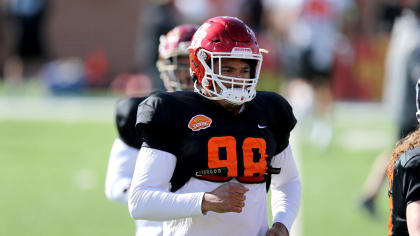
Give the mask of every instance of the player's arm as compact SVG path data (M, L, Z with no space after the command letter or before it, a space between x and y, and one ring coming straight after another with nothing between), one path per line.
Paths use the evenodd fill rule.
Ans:
M418 157L411 158L404 166L402 170L402 177L403 185L405 200L407 204L406 213L407 222L407 226L410 236L420 236L420 157L416 156Z
M420 201L414 201L416 202L412 202L407 205L406 213L407 221L407 225L409 233L410 236L420 236Z
M271 189L271 203L274 226L267 232L267 235L288 235L292 225L297 215L299 209L301 196L301 185L298 172L295 164L290 145L289 145L280 153L273 157L271 164L274 168L281 168L280 174L273 174L270 187ZM271 234L274 232L283 232L280 234Z
M165 93L153 95L140 104L137 113L137 117L136 128L141 137L143 144L138 156L132 183L130 188L128 204L131 216L136 219L165 220L188 217L196 215L201 215L207 211L224 212L240 212L243 206L244 193L248 190L240 184L236 185L229 183L223 184L209 193L199 192L183 194L173 193L168 191L168 187L176 165L177 160L175 154L179 145L180 138L176 129L180 122L176 118L177 104L172 102L170 95Z
M144 219L161 221L189 217L197 215L203 215L208 211L212 211L221 213L226 212L241 212L245 198L244 194L248 189L242 185L237 183L225 183L212 191L207 193L201 192L180 194L169 192L169 183L176 165L176 157L171 153L148 147L142 147L139 154L129 194L129 200L128 205L131 216L135 219Z
M105 187L105 193L108 199L117 202L127 205L128 193L135 166L136 160L139 150L128 145L121 140L122 139L117 138L114 142L111 151L109 159L107 172L106 176Z
M190 217L196 215L202 215L201 205L204 192L180 194L169 192L169 183L176 165L176 157L171 153L156 149L147 147L142 147L139 153L129 193L128 205L130 214L134 219L142 219L162 221L179 218Z
M129 192L128 205L130 215L135 219L141 219L162 221L202 214L201 207L202 200L204 193L194 193L180 194L169 192L169 183L172 177L176 164L177 160L175 155L176 151L178 137L174 134L178 133L172 130L176 127L177 121L171 113L176 111L173 106L169 95L163 93L153 95L148 98L138 106L136 126L135 127L139 134L143 143L138 156Z

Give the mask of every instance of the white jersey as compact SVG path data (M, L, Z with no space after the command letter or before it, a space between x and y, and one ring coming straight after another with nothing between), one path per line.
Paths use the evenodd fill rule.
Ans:
M386 58L386 64L384 94L384 103L389 114L391 114L393 119L399 123L401 123L401 114L407 115L402 112L404 105L404 96L406 84L408 57L420 43L420 22L413 11L405 9L401 17L398 18L394 24Z
M245 205L241 213L218 213L212 212L202 213L201 206L204 193L212 191L223 183L211 182L192 177L185 185L174 193L169 192L169 183L176 165L176 157L170 153L155 149L143 147L140 152L129 194L129 210L133 218L164 221L163 226L163 235L193 235L208 236L239 235L250 236L265 235L269 227L268 222L266 183L254 184L244 184L249 190L246 194ZM301 187L298 174L289 145L284 151L273 157L271 165L275 168L281 168L281 174L272 175L271 189L272 195L271 207L273 216L273 222L282 222L289 231L297 214L300 202ZM237 182L234 178L231 182Z
M108 165L107 176L106 174L105 192L108 199L123 204L127 206L128 192L133 174L139 150L128 145L118 138L114 142L112 147ZM136 220L136 235L158 236L162 235L162 222L143 220Z

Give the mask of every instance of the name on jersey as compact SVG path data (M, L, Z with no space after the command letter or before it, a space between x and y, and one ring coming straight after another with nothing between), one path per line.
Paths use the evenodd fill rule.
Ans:
M204 115L200 114L191 118L191 119L188 124L188 127L193 131L198 131L202 129L206 129L206 128L210 127L211 123L212 123L212 119Z
M211 175L226 176L228 171L227 167L222 167L220 168L211 168L198 171L195 174L195 176Z

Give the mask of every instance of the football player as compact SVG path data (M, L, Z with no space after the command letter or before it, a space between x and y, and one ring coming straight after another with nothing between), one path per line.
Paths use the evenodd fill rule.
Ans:
M402 139L392 153L392 158L388 169L389 183L389 197L390 213L388 225L388 236L406 236L410 235L415 236L420 236L420 128L417 129ZM420 122L420 78L416 86L417 98L416 96L417 112L416 114L418 122ZM418 69L420 65L420 47L414 53L416 63Z
M131 216L135 219L163 221L163 235L288 235L299 208L301 191L300 181L289 143L289 136L296 123L291 107L285 99L276 93L255 91L263 59L253 31L238 18L230 17L216 17L208 20L194 34L190 49L190 69L194 82L195 91L184 91L152 95L139 105L136 129L143 142L137 161L129 193L128 205ZM268 227L266 184L271 181L271 204L274 226Z
M134 129L137 115L137 106L147 97L133 97L120 100L117 104L116 113L116 123L119 135L114 142L111 152L107 171L105 191L106 195L110 200L127 205L127 196L133 174L136 161L142 142L138 137ZM192 89L192 80L189 74L189 64L188 49L192 36L198 27L191 25L181 25L176 27L166 34L161 36L159 47L159 58L157 65L166 88L170 92L185 89ZM162 223L150 221L136 220L137 231L136 235L162 235Z

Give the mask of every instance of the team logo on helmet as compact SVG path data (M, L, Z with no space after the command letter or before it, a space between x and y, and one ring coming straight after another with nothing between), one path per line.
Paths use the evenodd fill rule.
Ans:
M192 117L188 124L188 127L193 131L198 131L202 129L206 129L206 128L210 127L211 123L212 123L212 119L204 115L200 115L202 114Z
M232 53L241 54L252 54L252 50L249 48L238 47L234 47L232 50Z

